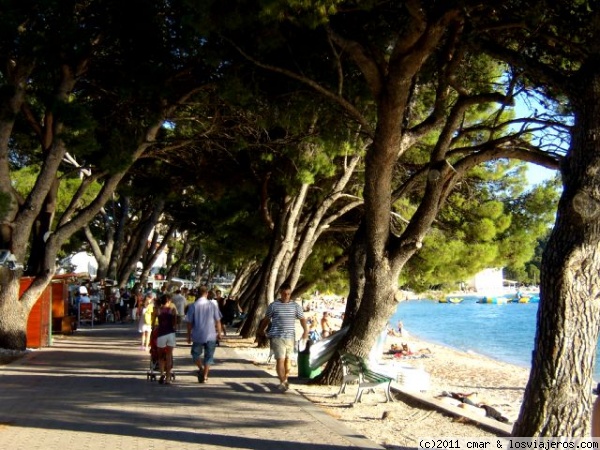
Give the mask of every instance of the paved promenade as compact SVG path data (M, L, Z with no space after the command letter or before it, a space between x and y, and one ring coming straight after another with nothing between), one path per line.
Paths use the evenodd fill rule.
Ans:
M79 330L70 336L55 336L51 347L35 351L15 363L0 367L0 440L3 448L12 450L53 449L127 450L170 449L244 449L295 450L382 449L377 445L357 434L325 413L292 389L284 394L276 390L277 380L247 361L233 349L221 347L217 349L217 362L211 371L208 384L199 384L194 374L188 347L180 333L174 361L177 377L173 385L161 385L146 379L150 355L139 348L140 337L134 325L104 325Z

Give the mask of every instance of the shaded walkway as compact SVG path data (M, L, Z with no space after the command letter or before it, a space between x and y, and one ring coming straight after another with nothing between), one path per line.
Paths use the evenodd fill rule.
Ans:
M199 449L311 449L334 450L352 448L376 449L381 447L356 434L292 390L284 394L276 390L276 379L244 360L233 348L217 348L218 362L211 371L209 384L199 384L194 374L188 347L180 334L175 355L176 382L170 386L147 381L146 374L149 364L149 355L139 349L140 335L132 324L79 329L73 336L56 336L52 347L33 352L22 360L0 368L0 439L6 449L152 449L156 448Z

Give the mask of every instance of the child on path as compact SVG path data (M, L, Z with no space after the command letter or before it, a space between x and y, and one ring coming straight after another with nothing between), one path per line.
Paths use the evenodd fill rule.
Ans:
M154 303L152 295L145 295L144 301L140 317L139 326L139 330L142 335L142 342L141 346L143 351L148 351L150 346L150 337L152 330L152 322L154 307Z

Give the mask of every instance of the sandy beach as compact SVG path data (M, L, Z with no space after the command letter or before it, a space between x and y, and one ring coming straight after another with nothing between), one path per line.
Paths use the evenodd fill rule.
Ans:
M419 437L496 437L494 433L477 426L468 420L456 417L400 396L393 403L386 403L384 394L381 390L363 395L362 402L353 404L357 388L349 386L345 394L335 397L340 386L319 386L300 381L292 383L292 387L314 403L325 409L327 413L379 444L389 449L398 449L408 446L416 447ZM410 337L388 336L381 359L382 364L402 363L422 368L430 374L430 387L424 394L433 397L441 396L442 392L472 394L471 398L474 402L488 405L501 412L512 424L518 415L529 370L501 362L476 354L463 352ZM223 345L236 347L243 356L275 376L274 362L267 362L269 350L256 348L252 340L229 338ZM426 357L396 358L388 352L393 344L400 345L406 343L414 354L425 348ZM443 401L457 405L460 401L445 397ZM297 376L297 367L293 366L292 375Z

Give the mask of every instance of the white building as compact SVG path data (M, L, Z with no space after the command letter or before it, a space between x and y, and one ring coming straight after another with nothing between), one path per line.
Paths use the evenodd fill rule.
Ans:
M503 268L487 268L478 273L466 283L469 290L473 290L479 293L488 294L497 294L502 293L504 289Z

